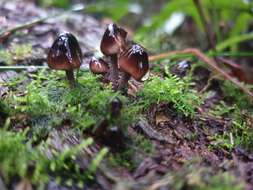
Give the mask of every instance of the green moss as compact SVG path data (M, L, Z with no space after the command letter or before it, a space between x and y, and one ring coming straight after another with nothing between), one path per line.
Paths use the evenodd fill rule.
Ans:
M183 189L206 190L242 190L245 188L245 184L241 181L236 178L235 176L228 172L218 171L213 171L213 169L209 167L203 167L198 164L201 161L198 159L194 160L193 158L193 160L185 164L182 169L179 170L175 172L171 172L167 174L166 178L168 183L168 187L172 189L179 190Z
M216 175L212 176L211 180L210 180L209 184L208 184L203 187L197 188L200 190L243 190L245 188L243 183L239 182L235 177L227 172L221 173L221 172Z
M35 78L27 87L25 96L15 96L19 91L14 91L12 95L5 99L8 104L15 109L12 114L14 115L19 113L26 114L33 120L33 126L35 121L39 121L43 118L47 118L46 125L53 127L62 120L70 120L74 128L78 128L82 131L94 125L104 119L108 120L110 125L126 126L136 119L139 111L139 106L133 103L127 98L121 95L117 92L112 91L109 87L102 86L95 76L89 73L81 73L78 79L78 85L74 88L69 88L67 81L64 78L63 72L59 72L50 74L46 74L44 70L34 77ZM110 101L117 96L123 103L123 107L122 114L117 118L111 117L110 112Z
M4 180L8 183L15 177L29 179L33 184L41 186L45 185L48 181L50 177L54 176L55 177L59 176L62 178L69 178L75 182L88 180L96 170L101 161L107 153L107 149L101 149L91 163L90 168L85 171L81 170L79 165L75 162L77 155L81 153L82 150L94 141L90 138L84 140L79 144L65 149L60 152L54 151L49 148L50 143L49 141L42 143L37 147L33 147L30 140L26 136L26 132L21 132L17 133L0 130L0 170ZM46 150L52 153L50 157L47 157L44 151Z
M8 49L4 50L0 50L0 59L8 65L14 64L13 63L17 60L22 60L30 56L32 51L32 46L31 44L27 44L17 45L17 44L12 46Z
M242 93L240 89L239 89L230 82L226 80L222 86L223 91L225 95L225 98L229 101L233 102L235 105L241 109L247 109L253 111L253 107L251 103L250 103L248 98L246 94Z
M212 137L213 141L212 145L211 146L224 148L229 151L233 150L234 147L239 146L248 150L253 146L253 130L251 126L250 119L249 120L250 116L251 113L245 110L244 111L239 107L241 107L243 103L243 101L241 105L239 104L235 104L232 106L230 106L224 103L225 102L220 102L214 109L210 111L210 114L214 115L216 117L223 118L227 117L226 118L231 120L231 124L229 128L225 129L222 134L216 134Z
M181 112L186 116L194 117L195 113L195 108L201 103L201 99L197 94L197 93L189 88L189 83L182 80L177 77L172 75L167 72L167 76L163 79L155 76L145 83L143 89L138 93L139 101L139 103L143 106L146 111L152 104L158 104L163 102L168 103L172 103L173 107L180 112Z

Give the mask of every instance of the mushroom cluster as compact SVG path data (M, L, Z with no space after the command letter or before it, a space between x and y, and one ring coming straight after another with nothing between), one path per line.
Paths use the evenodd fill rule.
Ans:
M134 42L127 40L127 32L122 28L117 26L117 25L113 23L108 25L101 40L100 49L103 54L111 60L109 64L101 58L92 58L89 63L89 68L92 73L97 74L109 75L108 79L112 82L112 86L114 90L121 90L126 88L129 80L131 77L136 80L140 81L149 69L148 55L144 48L140 45ZM57 37L49 51L47 59L48 64L51 69L60 70L64 70L71 87L75 86L75 79L73 71L75 69L79 69L81 65L82 61L82 52L77 40L72 34L66 32L61 34Z
M144 48L140 45L134 42L127 40L127 32L122 28L113 23L114 24L109 24L105 31L101 41L100 48L101 51L105 56L110 58L110 64L107 63L101 58L98 59L94 58L91 59L89 64L91 72L95 74L105 74L109 73L109 79L112 83L112 86L114 90L118 89L122 90L128 85L128 81L131 77L139 82L148 71L149 69L148 55Z

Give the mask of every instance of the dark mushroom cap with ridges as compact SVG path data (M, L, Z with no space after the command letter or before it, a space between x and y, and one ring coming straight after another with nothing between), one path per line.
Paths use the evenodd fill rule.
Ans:
M138 44L132 44L120 55L118 65L119 63L120 70L129 74L136 80L140 81L144 75L148 72L149 68L148 55L144 49Z
M91 72L95 74L105 74L109 72L109 67L108 63L104 61L104 60L100 58L98 59L94 57L93 56L89 63L89 67Z
M127 33L124 29L117 26L116 24L112 23L111 25L110 23L106 29L101 41L100 48L102 53L107 56L112 55L119 53L120 53L121 48L123 48L125 44Z
M47 59L48 64L51 69L62 70L72 70L78 68L80 68L82 60L82 54L81 49L76 38L72 34L68 33L62 33L57 37L49 51Z

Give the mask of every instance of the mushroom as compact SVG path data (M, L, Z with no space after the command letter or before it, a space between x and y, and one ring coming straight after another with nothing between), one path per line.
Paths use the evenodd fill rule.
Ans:
M81 49L76 38L71 34L66 32L61 34L57 37L49 51L47 59L48 66L52 69L59 70L65 70L67 78L69 82L72 87L75 85L75 79L73 71L75 69L79 69L81 65L82 59L82 54Z
M122 76L119 83L119 89L124 89L127 84L131 76L136 80L139 81L145 76L149 69L148 55L144 49L143 47L138 44L134 43L133 43L128 46L125 51L120 54L118 62L120 70L123 72Z
M116 97L112 99L110 103L110 111L111 115L113 118L117 118L120 114L121 110L123 106L123 104L121 100L117 97Z
M112 57L111 58L111 68L110 77L112 81L113 88L116 89L118 84L117 84L119 76L117 60L118 60L117 54L119 54L124 48L126 41L127 32L123 29L117 26L116 24L112 23L113 24L109 24L102 38L100 46L101 51L104 55Z
M108 63L104 61L104 60L100 58L98 59L94 57L93 56L89 63L89 67L91 72L95 74L105 74L109 72L109 68Z

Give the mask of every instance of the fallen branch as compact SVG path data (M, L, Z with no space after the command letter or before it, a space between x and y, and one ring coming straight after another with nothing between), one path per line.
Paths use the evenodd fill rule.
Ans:
M0 71L12 70L16 70L16 71L20 70L24 70L35 69L35 70L40 69L49 69L49 67L47 66L34 66L30 65L32 66L0 66Z
M174 144L174 143L155 130L153 129L145 119L141 118L139 122L134 126L134 129L140 129L144 134L144 135L153 140L156 140L162 142L166 142L170 144Z
M27 29L31 28L32 27L35 25L43 23L43 22L49 18L50 17L44 17L46 18L41 18L33 21L22 24L12 28L6 30L0 33L0 43L2 42L8 37L12 34L20 30Z
M249 96L250 100L253 100L253 93L247 88L242 84L223 70L217 66L217 63L212 59L208 57L202 52L199 50L195 48L187 48L189 49L179 50L173 51L160 54L151 56L149 57L149 61L155 61L161 59L163 59L176 54L191 54L197 57L204 62L209 65L212 69L218 73L224 78L230 81L236 86L242 90L243 92Z

